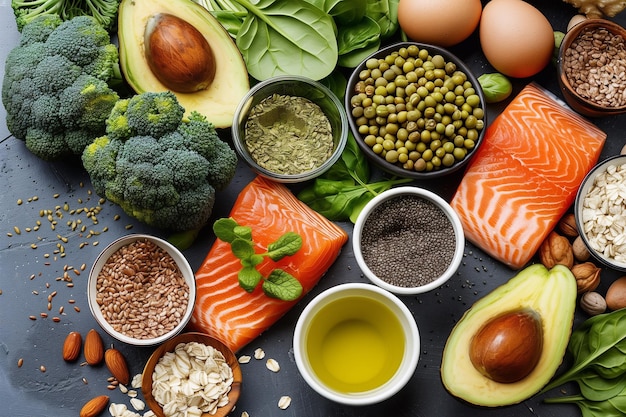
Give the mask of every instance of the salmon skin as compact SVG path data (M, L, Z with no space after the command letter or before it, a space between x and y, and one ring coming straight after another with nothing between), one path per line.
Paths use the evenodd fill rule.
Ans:
M253 240L259 246L257 253L264 252L269 244L288 231L299 233L303 239L302 248L295 254L276 262L266 259L257 267L263 276L268 276L273 269L280 268L297 278L303 286L301 298L312 289L335 261L348 238L347 233L341 228L311 209L299 200L283 185L258 176L242 190L235 203L230 215L239 225L251 227ZM195 275L197 290L195 307L188 328L214 336L236 352L253 340L285 314L298 300L288 302L269 297L263 293L260 285L250 294L238 285L238 273L242 267L240 261L231 252L230 245L217 238Z
M460 216L467 239L482 249L492 257L515 269L521 268L530 261L547 235L572 204L578 189L584 177L597 161L606 139L606 134L594 125L559 102L541 87L531 82L521 91L487 129L483 143L467 169L451 201L452 206Z

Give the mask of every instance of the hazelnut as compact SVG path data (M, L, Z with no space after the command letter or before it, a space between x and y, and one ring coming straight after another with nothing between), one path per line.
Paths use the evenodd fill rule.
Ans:
M605 297L608 309L614 311L626 307L626 276L622 276L614 281L609 287Z
M593 316L604 313L607 309L607 305L606 301L602 295L594 291L590 291L583 294L580 300L580 306L582 310L591 316Z
M575 259L580 262L584 262L588 260L590 256L590 253L581 236L579 236L572 242L572 248Z
M574 264L574 259L572 246L567 238L553 231L551 231L540 247L539 252L540 261L546 268L550 269L559 264L563 265L571 269Z
M558 231L565 236L574 238L580 235L579 233L574 214L572 213L568 213L562 218L558 224Z
M582 294L596 289L600 282L600 277L601 269L591 262L578 263L571 268L572 273L576 279L578 294Z

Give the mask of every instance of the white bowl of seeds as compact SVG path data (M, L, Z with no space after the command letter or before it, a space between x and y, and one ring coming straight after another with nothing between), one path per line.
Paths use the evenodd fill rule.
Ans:
M102 329L117 340L136 346L151 346L159 344L171 338L181 332L190 319L194 306L196 293L195 278L190 265L182 253L167 241L145 234L131 234L115 240L104 249L96 259L90 271L88 285L88 302L92 314Z
M365 276L373 283L389 291L400 295L419 294L438 288L454 275L461 263L464 251L465 238L461 222L457 214L445 200L433 192L414 186L404 186L390 189L373 198L362 210L355 223L353 234L353 251L358 265Z

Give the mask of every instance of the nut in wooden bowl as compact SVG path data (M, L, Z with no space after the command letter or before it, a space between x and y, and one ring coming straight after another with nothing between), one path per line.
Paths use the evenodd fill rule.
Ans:
M240 395L242 380L242 373L236 356L227 346L220 341L206 334L190 332L178 335L159 346L149 358L143 370L142 383L142 392L146 403L158 417L172 417L185 414L178 413L180 403L201 409L203 417L225 417L232 411ZM176 375L184 386L172 387L168 377L175 373L181 373L184 368L187 375ZM181 365L171 366L174 362ZM174 393L180 391L180 396Z

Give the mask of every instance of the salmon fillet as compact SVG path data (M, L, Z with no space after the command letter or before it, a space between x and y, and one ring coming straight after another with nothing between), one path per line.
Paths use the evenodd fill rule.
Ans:
M496 259L516 270L528 263L548 234L572 204L583 178L598 160L607 135L590 122L560 103L538 85L529 84L521 91L487 129L484 141L471 162L451 201L452 206L460 216L467 239Z
M257 253L266 251L268 245L287 231L299 232L303 239L303 245L295 255L286 257L276 262L266 259L258 267L263 276L268 276L273 269L280 268L297 278L303 286L302 297L311 290L334 262L348 239L347 233L341 228L311 209L295 197L285 186L258 176L242 190L230 214L240 225L251 227L253 240L259 246ZM253 292L249 293L239 286L237 274L241 268L241 262L233 255L229 244L217 239L196 273L197 296L194 311L188 327L211 335L219 339L235 352L253 340L286 313L298 300L287 302L266 296L259 285Z

